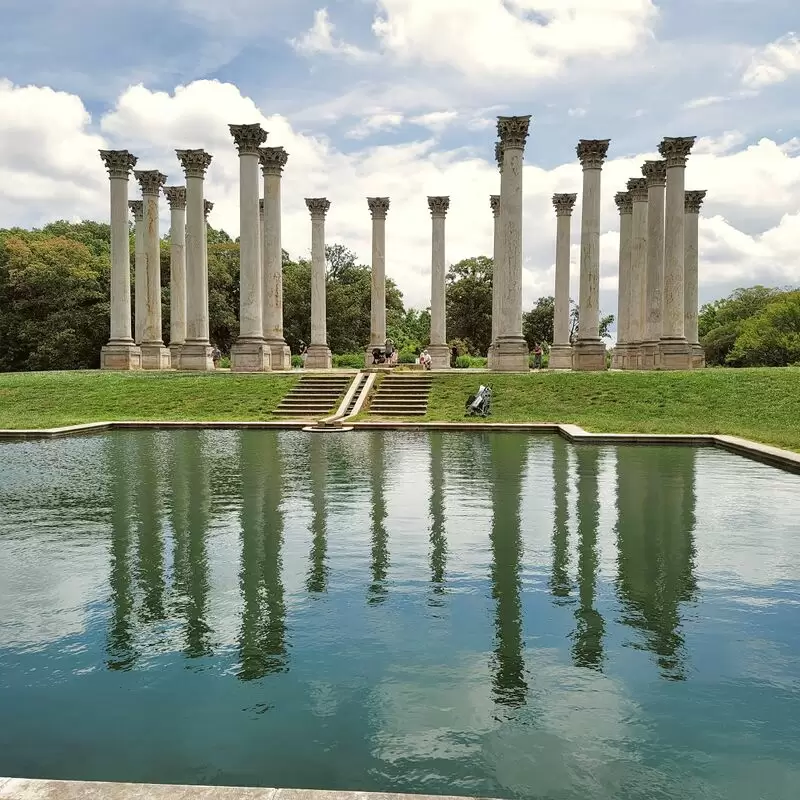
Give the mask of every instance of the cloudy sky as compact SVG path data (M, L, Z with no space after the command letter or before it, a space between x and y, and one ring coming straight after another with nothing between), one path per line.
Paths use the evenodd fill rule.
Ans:
M709 191L701 219L701 302L746 284L800 284L800 41L796 0L326 0L190 0L28 0L0 0L0 226L37 226L57 218L108 219L108 182L97 148L127 148L139 157L138 168L160 168L173 184L183 183L174 148L204 147L214 155L205 193L215 204L210 223L238 234L237 156L226 124L260 121L269 133L267 145L284 145L291 155L284 176L284 245L295 257L310 251L310 222L303 197L328 196L328 241L345 243L365 261L369 258L370 219L365 196L388 195L387 268L414 307L430 303L430 224L425 195L449 194L448 261L491 252L492 220L488 196L500 188L493 150L497 114L532 114L533 119L525 156L524 296L526 305L553 291L555 217L549 200L553 192L580 191L581 175L574 151L578 138L612 139L603 181L601 302L604 312L616 312L618 218L612 199L666 135L699 137L687 169L687 188ZM573 296L577 299L579 204L573 223Z

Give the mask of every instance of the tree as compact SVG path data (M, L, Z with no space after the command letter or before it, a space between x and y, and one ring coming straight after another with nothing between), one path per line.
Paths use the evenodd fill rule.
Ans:
M450 340L463 340L471 354L482 355L487 352L491 344L492 318L492 288L493 262L491 258L482 256L462 260L449 268L446 279L447 331Z
M739 366L768 366L781 367L800 363L800 291L784 293L775 297L763 307L761 311L748 319L743 323L734 345L727 357L727 362Z
M552 296L539 298L532 309L523 315L523 334L530 350L538 343L552 345L554 333L554 300Z
M570 300L570 329L569 338L570 344L574 344L579 332L579 320L580 316L579 307L573 300ZM605 316L601 316L599 322L599 335L601 339L606 338L610 338L610 326L615 322L615 315L611 314Z

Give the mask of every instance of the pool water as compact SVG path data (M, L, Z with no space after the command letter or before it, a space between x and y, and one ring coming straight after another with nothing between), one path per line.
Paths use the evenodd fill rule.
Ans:
M800 781L800 477L711 448L572 446L557 437L507 433L359 432L331 435L283 431L142 431L49 441L0 444L0 776L295 787L565 799L795 800Z

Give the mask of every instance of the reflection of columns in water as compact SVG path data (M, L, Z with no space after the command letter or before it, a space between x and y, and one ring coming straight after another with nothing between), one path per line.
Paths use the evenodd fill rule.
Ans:
M325 494L327 475L327 463L326 436L311 436L309 444L310 454L310 487L312 511L312 545L310 555L310 564L306 584L308 591L314 593L322 593L327 591L328 570L327 561L326 501Z
M571 590L571 581L569 577L569 529L568 493L569 483L568 443L560 437L554 439L552 456L553 462L554 519L552 542L553 550L553 561L550 590L555 598L568 598Z
M281 582L283 523L280 507L282 494L282 473L277 436L274 432L261 433L242 431L239 435L240 442L242 485L242 553L240 579L243 602L239 677L243 680L258 679L270 673L283 671L287 668L284 588Z
M527 454L528 440L517 434L498 434L490 434L488 441L491 458L492 476L491 480L493 513L491 533L492 564L491 573L492 595L495 600L495 673L493 677L494 696L497 703L515 708L525 704L527 689L522 636L521 581L520 577L522 549L520 530L520 513L522 476Z
M174 541L174 566L176 589L180 597L181 613L186 617L185 650L189 658L211 654L210 637L211 629L207 622L209 585L209 572L206 540L210 516L209 502L210 486L208 467L202 448L203 433L195 431L177 431L172 434L175 445L175 461L172 468L172 522Z
M107 438L109 457L108 469L109 481L109 499L111 515L111 561L109 577L112 609L107 642L107 667L112 670L126 670L132 668L137 655L132 643L133 634L132 627L133 593L131 566L130 494L128 477L134 469L128 458L129 437L124 434L112 434Z
M579 605L575 612L576 622L572 652L573 660L576 666L600 669L603 659L604 620L594 607L598 565L597 538L600 507L598 485L599 452L595 446L578 446L576 450L578 476L577 480L578 496L577 507L579 540L578 551L578 593Z
M640 646L654 653L663 676L670 679L681 680L685 677L684 641L681 632L680 604L691 600L696 592L694 569L695 452L693 448L646 448L620 447L617 453L617 472L618 523L617 527L618 569L617 590L624 608L623 622L642 632L644 642Z
M165 619L164 598L165 578L163 533L161 527L159 474L156 449L156 433L152 431L140 431L131 434L138 456L132 474L138 477L136 483L135 514L138 531L138 558L137 577L143 596L142 619L147 622Z
M368 590L368 603L375 604L383 602L387 597L386 578L388 571L388 538L384 522L387 515L384 493L384 433L375 432L370 435L369 447L370 455L368 462L371 466L371 536L372 540L371 557L372 582Z
M431 486L430 503L431 527L430 536L431 548L430 552L431 578L434 595L440 595L444 593L444 589L447 553L447 545L445 533L444 476L442 434L437 432L431 432L429 436L430 450L430 482ZM440 600L434 604L440 604Z

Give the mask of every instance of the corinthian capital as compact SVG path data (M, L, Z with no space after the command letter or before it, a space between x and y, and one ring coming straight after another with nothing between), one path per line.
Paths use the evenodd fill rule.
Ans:
M157 170L138 170L134 172L135 179L139 182L141 189L142 195L160 195L162 187L165 185L167 176Z
M502 171L503 161L503 145L501 141L497 141L494 146L494 150L496 162L499 170Z
M605 160L609 146L611 140L591 140L581 139L576 147L576 152L583 169L601 169Z
M184 186L164 186L163 191L171 210L180 210L186 208L186 190Z
M305 201L306 205L310 212L312 219L324 219L326 214L330 207L330 202L327 198L321 197L323 198L306 198Z
M386 197L368 197L367 200L372 219L385 219L390 205L390 198Z
M262 175L280 175L288 160L288 154L283 147L263 147L259 149L259 162L261 166Z
M685 167L686 165L688 156L697 138L693 136L691 137L665 137L659 145L658 150L660 155L665 159L667 167Z
M177 157L185 173L186 177L204 178L206 172L212 160L212 155L201 149L189 149L185 150L176 150Z
M705 190L693 190L689 191L685 191L685 213L699 213L705 197L707 193Z
M497 130L502 150L510 148L523 150L529 133L529 127L531 115L525 116L498 116L497 121Z
M633 209L633 201L630 192L618 192L615 196L615 202L621 215L624 214L631 214Z
M641 169L643 175L646 180L648 187L659 187L666 185L666 170L667 166L666 161L661 160L645 161Z
M229 124L229 129L239 154L240 155L254 155L258 154L259 147L267 140L267 132L263 130L260 124L255 123L253 124Z
M129 179L130 172L136 164L138 159L126 150L99 150L100 156L104 163L110 178L118 178Z
M204 199L204 216L207 220L209 214L213 210L214 204L213 202Z
M632 199L632 202L645 202L648 200L647 181L645 178L633 178L628 180L626 185Z
M143 218L143 201L139 200L129 200L128 203L129 210L133 213L135 221L141 221Z
M499 216L500 210L500 195L490 195L490 207L495 217Z
M577 197L577 193L557 193L552 196L552 200L557 216L571 216Z
M440 216L445 217L450 205L450 200L449 196L428 196L427 200L430 212L432 217Z

